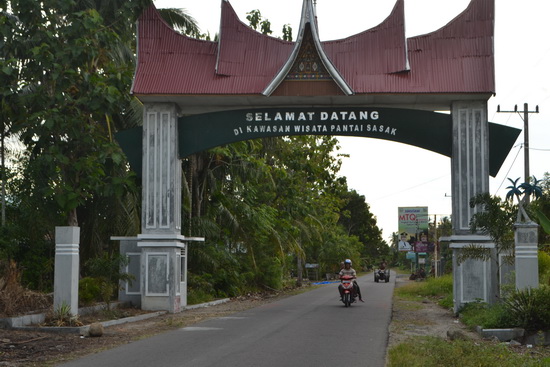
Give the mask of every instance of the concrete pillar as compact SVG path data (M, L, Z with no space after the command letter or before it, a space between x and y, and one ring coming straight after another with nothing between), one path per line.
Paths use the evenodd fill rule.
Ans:
M178 156L177 106L172 103L159 103L157 104L145 104L144 109L143 132L142 211L142 233L138 235L138 246L141 250L141 308L147 310L165 310L171 312L179 312L181 308L181 294L177 291L179 287L179 274L177 264L177 255L184 246L181 233L181 163Z
M454 306L456 312L464 304L479 298L491 303L497 299L498 289L497 264L497 260L491 261L485 261L470 259L461 263L456 262L464 247L472 245L491 251L491 258L496 259L494 245L489 237L476 233L471 233L470 224L471 217L482 208L471 208L469 204L472 197L481 193L489 192L489 125L487 117L487 100L461 101L452 104L452 121L453 125L451 170L452 178L452 220L453 230L450 246L453 250Z
M186 269L186 247L188 241L204 241L204 238L189 238L181 235L181 185L182 171L178 153L178 127L177 106L172 103L144 104L143 138L143 162L142 181L143 185L142 206L142 233L138 235L138 247L141 251L141 308L145 310L165 310L172 313L180 311L187 303L187 291L180 288L186 285L186 274L182 274Z
M71 315L78 315L78 298L79 276L79 244L80 228L68 226L66 227L55 227L55 240L56 244L54 278L54 312L59 311L62 307L69 306Z
M452 110L453 134L451 163L452 167L452 214L453 235L471 235L470 225L470 219L481 208L470 208L469 200L477 194L489 192L489 125L487 117L487 101L463 101L453 103Z
M527 288L539 288L538 263L538 224L532 222L527 223L515 223L515 261L516 283L516 289L521 290Z
M181 234L181 178L182 174L181 163L178 156L178 143L177 114L176 105L172 103L164 103L160 104L144 104L142 178L143 187L142 210L142 234L161 234L165 236L172 236Z

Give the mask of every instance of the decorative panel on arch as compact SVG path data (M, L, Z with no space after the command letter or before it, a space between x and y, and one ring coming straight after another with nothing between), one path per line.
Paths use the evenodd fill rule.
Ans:
M181 167L177 155L177 120L174 105L168 104L154 104L146 107L144 125L142 129L143 137L143 162L142 173L144 178L143 183L143 202L142 225L145 230L159 232L178 232L181 226L179 211L175 212L178 203L181 199L181 193L175 187L180 187L181 175Z
M488 146L489 142L488 129L489 125L484 116L484 109L472 107L456 108L457 114L454 119L454 124L453 139L455 139L453 157L453 168L455 171L455 176L461 180L456 180L453 195L457 195L453 203L457 204L453 211L455 223L455 228L469 232L471 218L480 208L470 208L469 202L475 195L489 191L488 181L489 173L489 151Z
M313 80L332 80L332 77L324 65L315 46L309 23L307 25L304 34L304 38L296 59L292 67L286 76L285 80L296 80L300 81Z

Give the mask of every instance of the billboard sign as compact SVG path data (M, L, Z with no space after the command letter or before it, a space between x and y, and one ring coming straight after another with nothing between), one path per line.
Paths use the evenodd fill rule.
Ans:
M398 250L406 252L411 251L428 251L427 244L424 246L425 241L428 235L428 221L429 217L428 212L428 207L398 207L398 221L399 235Z

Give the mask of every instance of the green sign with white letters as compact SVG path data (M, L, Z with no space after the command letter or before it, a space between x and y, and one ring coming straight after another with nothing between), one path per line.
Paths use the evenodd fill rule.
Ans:
M452 157L452 116L448 114L420 110L389 108L363 108L359 107L339 108L307 107L305 108L277 108L233 110L187 116L178 118L179 150L180 158L211 148L240 141L268 137L299 135L327 135L364 137L382 139L411 145ZM490 175L495 176L516 140L521 130L489 122ZM141 172L141 127L117 133L116 137L125 152L132 167L140 176Z

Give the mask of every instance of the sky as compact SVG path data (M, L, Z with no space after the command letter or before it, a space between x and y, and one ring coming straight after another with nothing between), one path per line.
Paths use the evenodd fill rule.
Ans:
M526 102L530 111L535 111L538 104L539 113L529 113L529 174L540 180L550 169L550 40L550 0L526 0L519 2L504 0L495 0L495 58L496 94L488 101L488 116L490 122L521 129L521 133L496 177L490 177L490 194L505 197L510 182L508 178L524 182L524 152L523 113L497 112L497 105L503 111L523 110ZM349 154L350 158L344 158L340 174L347 178L348 186L364 196L383 233L383 239L390 243L392 233L398 231L398 207L427 206L431 221L451 214L451 158L413 146L371 138L338 137L341 147L340 153ZM317 16L321 41L344 38L374 27L386 19L395 4L395 0L317 0ZM442 27L466 9L470 0L405 0L405 20L406 36L411 37L432 32ZM282 26L290 23L295 35L299 27L302 0L255 1L251 0L229 0L241 20L247 24L246 13L258 9L264 18L270 20L274 37L282 37ZM155 0L156 8L182 8L197 20L202 32L214 36L219 30L221 0Z

